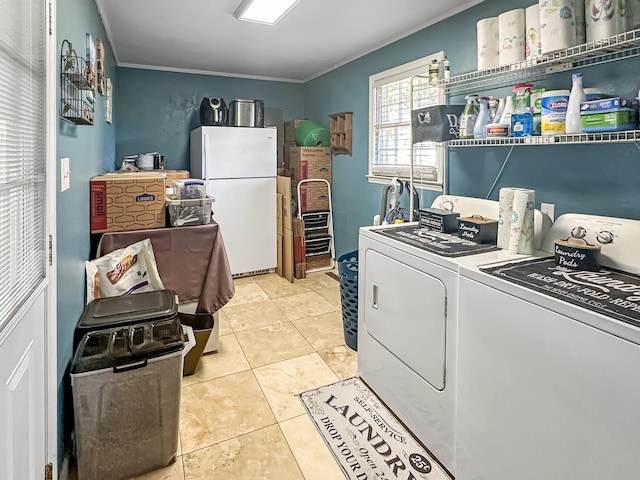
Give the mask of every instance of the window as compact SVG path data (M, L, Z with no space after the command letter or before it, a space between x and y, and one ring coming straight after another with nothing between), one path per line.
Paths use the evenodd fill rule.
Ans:
M45 68L45 3L41 0L3 2L0 18L0 115L0 330L34 291L46 276L47 257L45 244L46 226L46 199Z
M439 61L444 57L443 51L371 76L369 82L370 99L369 103L370 121L369 181L375 183L387 183L394 177L409 179L412 160L410 145L411 141L411 110L444 103L444 91L428 83L428 68L434 58ZM415 187L439 191L443 188L445 148L430 142L424 142L413 145L413 174Z

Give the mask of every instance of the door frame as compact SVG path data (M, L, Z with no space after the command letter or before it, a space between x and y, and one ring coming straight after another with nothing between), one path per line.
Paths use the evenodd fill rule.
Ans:
M47 199L46 212L47 230L45 250L49 252L48 281L46 286L45 351L45 456L45 464L52 463L52 480L57 480L59 463L58 454L58 392L57 369L57 302L56 215L57 172L56 149L57 127L57 83L56 0L46 0L44 16L48 19L48 29L46 33L46 118L45 122L46 134L46 171Z

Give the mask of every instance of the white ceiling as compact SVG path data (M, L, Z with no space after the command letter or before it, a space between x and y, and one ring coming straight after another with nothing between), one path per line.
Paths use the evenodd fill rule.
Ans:
M302 0L275 26L239 21L232 15L242 0L96 0L118 65L123 66L300 82L307 81L361 56L479 3L484 0Z

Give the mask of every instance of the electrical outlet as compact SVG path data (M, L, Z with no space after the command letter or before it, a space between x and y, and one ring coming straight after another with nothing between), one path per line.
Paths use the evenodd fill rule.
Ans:
M60 176L61 184L61 193L70 188L70 165L69 158L61 158Z
M541 207L540 208L541 212L547 215L553 222L555 219L555 204L545 203L541 203Z

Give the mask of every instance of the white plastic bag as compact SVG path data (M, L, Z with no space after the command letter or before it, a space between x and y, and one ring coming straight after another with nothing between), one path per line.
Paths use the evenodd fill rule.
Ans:
M151 242L148 238L121 249L116 250L104 256L94 260L85 262L87 281L87 303L99 298L165 289L158 272Z

